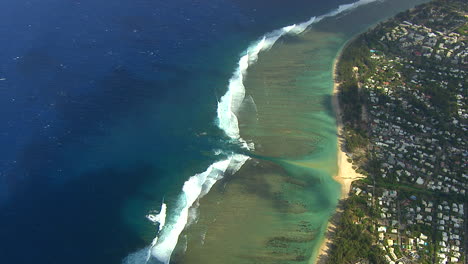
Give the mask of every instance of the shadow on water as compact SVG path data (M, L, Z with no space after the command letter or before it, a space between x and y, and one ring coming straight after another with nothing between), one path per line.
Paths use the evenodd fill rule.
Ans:
M325 113L328 115L326 116L332 117L334 120L336 116L333 108L332 101L333 95L326 94L328 95L323 95L321 99L321 103Z

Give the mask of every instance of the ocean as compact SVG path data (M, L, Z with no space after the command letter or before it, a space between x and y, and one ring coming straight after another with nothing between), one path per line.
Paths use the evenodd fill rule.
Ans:
M35 0L23 1L3 0L0 6L0 130L0 260L6 263L307 263L320 243L327 220L335 208L339 193L339 185L331 179L336 170L336 127L330 101L332 83L331 66L337 52L347 39L379 20L422 1L390 0L358 7L350 1L291 0L287 2L266 0L163 1L151 0L81 1ZM159 224L148 221L147 214L159 219ZM370 12L355 13L362 8L375 8Z

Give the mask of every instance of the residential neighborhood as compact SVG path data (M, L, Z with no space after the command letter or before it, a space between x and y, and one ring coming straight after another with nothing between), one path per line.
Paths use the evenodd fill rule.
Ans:
M468 4L462 1L437 0L403 13L363 34L346 47L336 74L340 85L340 103L345 110L343 117L345 121L344 138L347 154L355 169L368 177L354 183L349 201L345 201L345 214L353 219L349 222L341 221L342 228L348 228L351 223L372 236L374 244L380 248L384 263L396 264L403 263L466 263L467 242L466 231L468 172L468 140L467 72L468 68ZM373 263L361 260L357 263Z
M402 195L394 190L381 189L375 190L374 186L369 185L353 188L352 194L366 198L368 207L377 208L379 213L374 224L378 234L378 245L386 253L385 258L390 263L432 263L434 259L436 263L462 263L461 258L464 253L465 239L464 235L465 227L465 208L464 203L451 203L447 201L424 199L414 195L407 198L407 194ZM374 196L373 192L378 193Z

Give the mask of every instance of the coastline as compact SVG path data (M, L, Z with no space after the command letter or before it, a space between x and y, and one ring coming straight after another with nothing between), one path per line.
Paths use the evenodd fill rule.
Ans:
M355 40L357 36L348 41L347 43L339 52L333 63L333 75L334 83L333 88L332 103L333 109L335 113L337 126L337 133L338 137L337 148L337 160L338 170L337 175L333 178L342 185L342 191L340 200L343 200L347 198L350 191L352 182L359 179L367 177L355 171L352 167L352 163L348 161L347 154L344 149L344 139L342 133L343 127L342 114L338 99L339 87L340 83L337 80L336 66L339 61L341 57L342 51L346 48L347 44Z
M337 75L336 68L342 54L342 52L348 44L355 40L357 36L352 38L341 48L333 62L332 74L333 78L332 107L334 111L337 125L337 135L338 139L337 144L337 165L338 169L337 174L332 178L341 185L341 195L335 213L333 214L328 222L323 240L315 258L315 263L322 264L326 262L332 242L332 239L341 216L342 211L342 202L348 198L352 183L356 180L358 180L366 177L365 176L355 171L352 167L352 163L348 161L347 155L344 149L344 139L342 135L343 126L342 113L338 98L339 88L340 83L337 80Z

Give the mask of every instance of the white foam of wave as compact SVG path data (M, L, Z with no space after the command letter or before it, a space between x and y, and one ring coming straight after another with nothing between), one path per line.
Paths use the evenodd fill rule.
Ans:
M246 77L248 68L258 60L258 56L260 52L268 50L275 44L278 39L285 35L291 34L296 35L305 31L310 25L319 21L327 17L331 17L369 3L383 0L361 0L351 4L341 5L336 9L324 15L317 17L313 17L305 22L284 27L267 34L257 41L252 44L244 53L239 60L238 66L229 82L228 90L218 103L217 113L218 121L218 125L230 138L239 140L246 149L250 149L249 145L240 137L238 122L237 113L245 97L245 87L243 82Z
M142 249L128 255L122 262L124 264L141 264L148 263L149 259L148 258L148 253L150 250L151 246L149 246L147 247Z
M221 149L215 149L214 151L213 149L213 154L217 156L221 155L223 152Z
M207 231L206 231L202 233L200 241L201 245L204 245L205 244L205 240Z
M208 193L211 188L224 174L228 170L232 173L240 169L244 163L248 160L248 157L240 154L234 154L224 160L213 163L205 172L190 177L184 184L182 192L177 203L177 207L167 224L160 230L159 234L153 241L151 246L140 251L130 255L124 261L125 264L142 263L149 263L151 259L155 259L160 263L168 264L174 249L177 244L180 235L186 226L189 220L189 209L201 198ZM237 140L246 149L251 151L254 147L252 143L248 143L240 137L237 115L245 96L245 87L243 83L250 65L254 64L258 60L258 56L260 52L269 50L276 42L281 37L288 34L295 35L300 34L306 30L311 24L318 22L327 17L332 17L363 5L382 0L360 0L351 4L341 5L336 9L324 15L317 17L313 17L305 22L284 27L267 34L247 48L238 63L238 67L229 81L228 90L221 98L218 103L217 114L218 127L223 130L227 136L233 140ZM142 255L142 251L147 252L145 260L138 262Z
M157 215L149 214L148 213L147 217L151 222L159 223L159 232L161 232L161 231L165 225L167 213L167 207L166 202L165 204L163 200L160 211ZM156 236L153 240L149 248L141 251L146 252L146 262L148 262L151 257L151 250L148 250L155 246L158 240L158 236ZM124 263L128 264L130 263L128 263L124 261ZM139 255L135 255L136 257Z
M151 247L151 255L160 262L165 264L169 263L173 251L178 241L179 236L186 226L189 219L189 210L197 200L201 198L208 193L217 180L218 181L233 163L236 167L240 167L249 158L243 155L235 154L225 160L219 161L212 164L205 172L197 174L191 177L184 183L183 192L177 203L178 207L175 211L175 215L170 218L174 220L166 224L159 237L158 243Z
M167 205L163 202L159 213L155 215L153 214L148 214L146 217L151 221L155 223L159 223L159 231L161 231L165 224L166 218L167 209Z
M356 8L360 6L375 2L383 2L386 0L360 0L358 1L353 3L341 5L336 9L333 11L322 16L321 15L322 18L335 16L346 11L348 11Z

